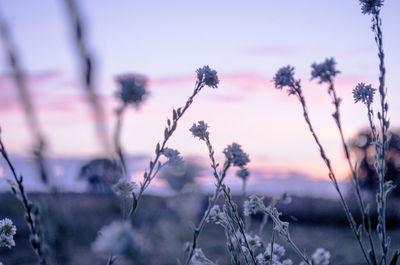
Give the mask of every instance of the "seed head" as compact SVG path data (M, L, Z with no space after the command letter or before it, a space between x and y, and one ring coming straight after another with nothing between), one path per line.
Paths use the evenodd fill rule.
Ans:
M117 91L116 96L120 99L127 104L133 104L137 106L142 103L148 94L147 89L147 78L144 76L136 74L129 74L125 75L117 76L117 81L120 87L119 91Z
M217 74L217 72L209 67L210 66L206 65L196 70L198 82L201 83L205 82L203 83L206 85L213 88L217 88L219 81Z
M311 64L312 70L311 74L312 78L310 79L319 78L319 83L330 82L332 81L332 78L336 76L336 74L340 73L340 71L337 71L335 67L336 63L334 59L335 58L328 58L323 62L319 64L315 63Z
M382 7L384 0L360 0L361 10L363 14L374 14L380 11L381 6Z
M197 125L195 124L193 124L190 130L191 131L193 136L196 137L197 137L201 140L205 140L207 138L209 134L207 130L208 126L204 121L199 121Z
M228 145L228 147L223 150L223 152L225 155L229 163L233 163L234 166L242 167L246 165L249 161L250 162L248 154L247 154L242 150L240 145L236 143L232 143L232 145Z
M374 88L370 85L365 85L365 83L359 83L355 88L353 91L353 97L356 104L359 101L363 102L364 104L369 105L373 102L373 97L376 90L375 88Z

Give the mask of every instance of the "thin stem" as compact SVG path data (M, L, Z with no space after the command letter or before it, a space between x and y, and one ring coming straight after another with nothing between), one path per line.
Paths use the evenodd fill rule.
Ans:
M379 119L380 120L381 134L382 140L379 153L377 153L378 165L377 169L379 177L378 214L378 223L380 227L381 242L383 257L383 264L387 265L387 257L389 246L386 231L386 197L384 185L385 185L385 160L387 147L388 145L387 132L389 128L389 124L387 117L388 105L386 101L385 75L386 71L384 61L383 40L381 26L382 23L379 10L374 13L373 22L373 28L378 49L379 65L379 88L381 111Z
M196 96L205 85L205 83L196 81L195 88L192 95L188 99L184 107L178 109L177 111L173 110L173 118L172 125L170 124L170 120L168 120L168 125L165 129L164 134L164 139L161 145L158 143L156 147L155 157L154 160L150 160L150 166L149 170L144 173L143 181L141 185L139 193L137 197L137 206L142 198L144 192L151 182L156 176L161 164L160 164L159 160L162 153L169 139L177 128L178 122L183 115L187 110L193 102L194 97ZM137 207L136 207L130 212L131 216L135 211ZM158 170L153 172L157 165Z
M361 219L367 222L366 226L370 226L370 218L367 212L362 199L360 187L357 173L355 169L351 160L350 155L349 149L344 137L341 120L340 112L339 108L340 104L340 100L337 96L335 88L332 79L329 83L329 93L333 100L333 104L335 107L335 111L332 115L334 119L340 134L342 145L345 152L346 159L348 163L349 168L352 174L352 180L356 193L361 214ZM364 230L367 234L369 240L371 251L371 258L374 265L378 264L377 263L376 255L371 233L370 227L365 227L365 222L363 222Z
M358 234L356 225L351 213L346 202L345 203L344 197L340 189L335 175L332 168L330 161L326 155L325 151L318 138L313 128L309 117L305 99L302 93L301 87L298 81L292 88L295 92L302 106L303 110L303 114L304 118L315 141L319 149L321 157L325 163L329 172L329 177L333 185L339 196L342 206L344 210L350 226L359 244L362 251L364 257L368 264L371 265L368 256L364 247Z
M35 242L31 241L31 245L39 259L41 265L48 265L47 260L43 251L43 247L39 230L35 221L34 213L32 212L33 208L33 204L29 200L25 191L23 184L23 176L18 177L15 168L9 158L2 141L0 137L0 151L11 171L18 188L19 194L21 196L20 200L24 207L26 214L26 220L30 230L32 238ZM14 194L17 195L17 194L13 184L11 188Z
M119 159L121 165L123 170L124 175L127 175L127 169L125 160L120 141L121 141L122 126L122 122L123 116L127 106L128 105L124 104L116 111L117 117L117 118L114 136L114 147Z
M249 244L247 240L243 222L239 216L237 211L237 207L235 203L233 201L226 186L222 184L222 190L224 194L226 199L225 201L229 207L231 211L232 216L236 224L238 225L240 233L243 238L245 245L245 246L248 250L250 254L251 259L254 265L257 265L257 261L256 261L254 253Z

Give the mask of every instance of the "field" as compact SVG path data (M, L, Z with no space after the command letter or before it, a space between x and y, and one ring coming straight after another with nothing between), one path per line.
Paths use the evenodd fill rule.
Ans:
M66 194L52 195L40 194L33 194L33 200L41 202L46 216L43 221L47 228L46 235L52 251L57 256L52 256L52 264L66 265L73 264L105 264L108 257L92 252L91 246L102 226L111 222L120 216L120 211L118 198L112 195ZM144 198L142 207L133 220L136 236L140 239L140 243L137 247L137 255L136 264L177 264L177 257L182 261L184 257L184 243L191 240L193 223L198 222L207 205L207 198L199 194L186 194L161 198L148 195ZM293 203L278 205L279 209L286 213L285 218L291 221L290 229L294 241L308 253L320 246L332 252L331 264L343 265L347 264L358 265L364 264L359 248L346 222L338 201L310 198L299 198L294 198ZM0 255L5 264L34 265L37 260L28 242L28 229L22 217L22 210L18 202L11 195L3 194L1 198L0 212L14 220L18 230L16 237L16 249L0 249ZM221 265L229 264L229 256L226 249L225 236L222 228L214 224L207 224L199 240L199 247L203 249L209 258ZM393 249L400 249L400 214L394 205L390 205L391 219L389 233L391 237ZM258 228L262 216L256 216L251 221L247 219L247 224L254 228ZM286 247L287 253L295 262L298 258L284 242L278 238L277 242ZM266 240L270 239L271 226L269 222L265 228L263 236ZM117 264L132 264L119 259ZM235 196L237 203L241 201L240 196Z

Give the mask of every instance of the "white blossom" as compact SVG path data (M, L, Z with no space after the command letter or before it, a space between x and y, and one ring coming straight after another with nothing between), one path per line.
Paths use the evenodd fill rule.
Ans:
M130 223L125 221L124 222L116 221L109 225L102 228L96 240L93 245L93 250L97 252L119 254L123 254L131 250L134 246L135 241L134 238L134 232Z
M124 178L121 178L114 186L113 188L116 194L122 197L127 198L132 198L133 196L134 189L136 188L136 183L132 181L130 181Z
M376 89L371 86L371 84L369 85L364 84L366 83L360 83L354 88L353 92L353 96L355 103L359 102L360 101L367 105L370 105L373 101L373 97L376 90Z
M249 156L242 150L240 145L236 143L232 143L232 145L228 145L228 147L223 150L223 154L224 153L227 160L235 166L241 167L245 166L249 161L250 163Z
M330 256L331 258L330 252L325 250L326 249L321 248L317 248L315 252L313 253L312 257L311 257L315 265L328 265L330 261Z
M205 140L208 136L209 134L207 130L208 126L204 121L199 121L197 125L195 124L193 124L190 130L191 131L193 136L196 137L197 137L202 140Z
M208 66L203 66L203 67L196 70L198 82L201 83L203 83L208 86L213 88L217 88L219 81L216 71L212 69L207 65Z
M117 97L121 99L125 103L129 104L130 103L137 105L141 103L145 98L148 93L147 91L147 78L141 75L135 74L128 74L117 77L117 81L120 86L120 90L116 92Z
M6 247L10 248L15 246L15 242L13 237L16 233L16 227L10 219L6 218L1 220L0 221L0 247Z
M281 89L286 86L287 86L290 88L291 88L295 85L294 74L294 67L293 67L289 65L281 68L280 68L276 74L273 79L275 86L275 88L280 89Z
M216 224L225 225L227 222L227 218L225 213L220 209L219 205L214 205L210 210L210 212L206 220L209 224L211 222Z
M168 163L169 163L174 166L182 166L183 162L183 158L180 156L180 152L177 150L166 147L166 148L163 149L162 153L167 159L168 157Z
M251 195L248 200L247 199L244 203L244 215L247 216L253 215L256 214L261 211L263 206L264 206L263 199L263 197L259 197L255 195Z
M314 63L311 65L312 69L312 74L311 72L312 78L310 79L319 78L319 83L330 82L333 80L331 79L337 75L335 74L341 73L335 69L336 62L335 62L334 58L328 58L323 62L318 64Z

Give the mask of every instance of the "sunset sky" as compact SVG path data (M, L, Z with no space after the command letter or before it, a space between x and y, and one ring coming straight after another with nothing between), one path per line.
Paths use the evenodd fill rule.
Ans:
M352 90L358 82L370 83L378 88L378 59L369 16L362 14L357 0L259 1L121 1L79 1L87 31L88 42L95 58L96 87L107 112L107 118L110 134L115 125L114 109L119 105L113 96L117 88L115 76L126 73L139 73L148 76L150 96L139 110L130 108L125 118L122 142L128 154L152 154L156 143L161 140L167 118L171 116L172 108L184 105L194 86L196 69L206 64L218 71L220 82L218 89L204 88L180 122L168 146L180 150L183 156L207 156L206 145L191 136L189 129L193 123L202 120L208 123L212 141L219 160L223 159L221 152L229 144L237 141L250 156L250 168L280 171L300 171L313 177L326 178L327 173L316 147L303 119L300 105L295 97L288 97L285 92L275 90L271 79L280 67L290 64L296 67L296 77L301 79L312 122L339 176L344 177L347 171L338 132L330 115L333 111L326 86L310 80L310 64L334 57L341 72L335 81L339 96L343 98L342 113L344 131L348 140L368 125L365 106L353 103ZM29 88L48 142L50 154L58 156L98 156L103 151L95 135L91 111L79 82L78 62L68 19L63 1L47 0L37 1L15 0L0 2L1 13L7 20L20 53L21 60L29 78ZM14 85L9 78L3 46L0 48L0 122L3 140L12 154L28 154L32 144L32 136L27 127ZM386 59L389 112L392 128L398 128L400 123L400 68L399 1L387 0L382 10L384 44Z

